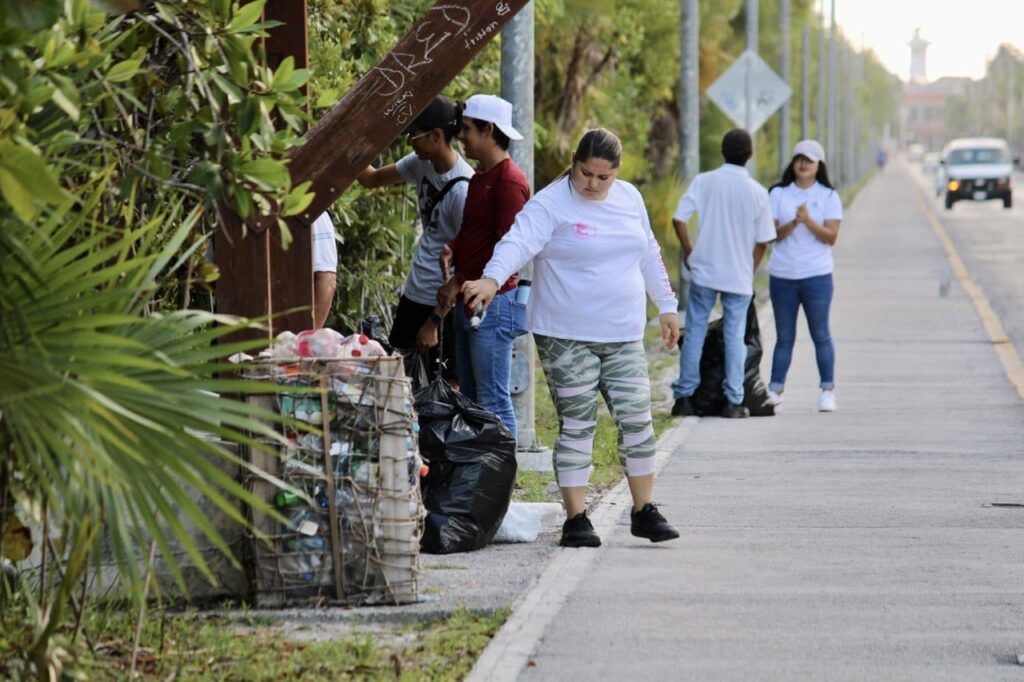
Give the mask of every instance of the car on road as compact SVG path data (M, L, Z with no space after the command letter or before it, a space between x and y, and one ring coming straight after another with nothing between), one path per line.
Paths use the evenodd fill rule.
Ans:
M1015 161L1005 140L997 138L962 138L953 140L944 147L941 162L945 184L945 208L950 210L956 202L965 200L982 201L995 199L1002 200L1005 208L1012 208L1012 195L1011 176Z

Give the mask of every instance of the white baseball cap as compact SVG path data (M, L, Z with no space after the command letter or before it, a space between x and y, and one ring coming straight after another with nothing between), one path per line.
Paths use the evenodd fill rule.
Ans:
M479 94L471 96L466 102L462 116L492 123L511 140L522 140L523 136L512 126L512 104L506 100L494 95Z
M800 141L796 144L793 150L793 157L800 155L804 156L812 161L817 162L823 161L825 157L825 153L823 147L818 141L810 139Z

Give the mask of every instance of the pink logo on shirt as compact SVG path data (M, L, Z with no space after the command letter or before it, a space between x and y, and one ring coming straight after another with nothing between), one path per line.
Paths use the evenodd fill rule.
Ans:
M574 233L578 238L585 239L593 237L596 233L596 227L578 221L573 227Z

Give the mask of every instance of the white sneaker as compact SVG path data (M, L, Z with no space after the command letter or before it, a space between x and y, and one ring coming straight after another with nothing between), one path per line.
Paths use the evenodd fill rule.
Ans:
M820 412L829 412L836 411L837 407L836 399L833 390L822 390L820 394L818 408Z
M783 399L781 394L769 389L767 396L767 403L773 406L775 414L781 413Z

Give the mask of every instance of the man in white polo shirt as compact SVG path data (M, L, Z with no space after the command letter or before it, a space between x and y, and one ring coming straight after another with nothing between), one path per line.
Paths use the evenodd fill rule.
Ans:
M325 323L330 313L336 291L337 279L338 252L334 225L326 210L311 224L312 253L314 280L314 328L321 328Z
M745 166L752 154L752 139L745 129L733 129L724 136L721 149L725 162L719 169L697 175L677 205L674 220L692 276L686 311L685 334L680 363L680 376L673 384L674 404L671 414L678 416L696 414L690 398L700 385L700 362L710 314L720 296L724 313L725 367L724 392L728 402L721 416L729 418L747 417L750 412L743 406L744 390L743 383L746 352L744 337L747 312L753 293L753 273L763 256L766 245L777 238L767 191L750 176ZM695 212L699 217L699 229L695 245L691 247L686 236L686 223Z

